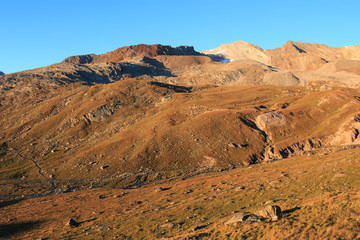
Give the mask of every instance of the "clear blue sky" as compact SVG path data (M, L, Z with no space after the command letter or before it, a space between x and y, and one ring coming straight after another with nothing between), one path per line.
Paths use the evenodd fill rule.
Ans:
M360 1L356 0L328 1L318 0L286 1L250 0L246 1L236 0L184 0L180 1L164 0L103 0L99 1L87 0L0 0L0 71L10 73L40 67L59 62L68 56L91 53L99 54L114 50L120 47L142 43L149 44L157 43L174 46L183 45L192 45L199 51L215 48L223 43L229 43L240 40L252 43L266 49L280 47L288 40L307 42L316 42L336 47L360 44Z

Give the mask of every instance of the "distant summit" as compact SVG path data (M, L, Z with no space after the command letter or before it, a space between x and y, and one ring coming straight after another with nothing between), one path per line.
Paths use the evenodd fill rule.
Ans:
M140 56L149 57L155 57L161 55L175 55L179 56L188 55L202 55L193 49L195 48L191 46L182 46L174 47L157 44L152 45L141 44L135 45L122 47L115 50L114 51L99 55L92 54L75 56L69 57L62 61L66 63L82 64L91 63L118 62Z
M6 75L1 71L0 71L0 75Z
M223 44L218 47L217 48L201 52L204 54L211 55L218 55L231 61L238 60L254 60L263 63L268 64L270 60L264 50L257 46L243 41L239 41L229 44Z

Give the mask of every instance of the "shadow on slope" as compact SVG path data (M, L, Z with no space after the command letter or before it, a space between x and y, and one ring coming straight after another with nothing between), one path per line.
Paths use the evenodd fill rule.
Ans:
M40 224L40 221L28 221L28 222L9 224L0 224L0 238L8 238L12 236L13 235L18 234L22 232L26 232L36 227Z
M150 82L151 85L155 85L156 86L161 87L172 90L177 93L184 93L184 92L188 93L192 91L192 87L179 86L170 84L163 83L157 82L151 81L153 82Z

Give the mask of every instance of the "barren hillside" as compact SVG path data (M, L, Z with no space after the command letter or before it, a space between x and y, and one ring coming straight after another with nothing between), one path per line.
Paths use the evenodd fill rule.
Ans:
M0 236L11 239L42 238L48 239L77 238L91 239L116 237L127 239L171 237L175 239L224 238L262 238L277 237L292 239L299 237L357 239L359 220L356 214L359 209L357 174L354 169L358 164L357 152L360 145L360 58L358 46L335 48L317 44L288 42L281 48L268 51L241 41L200 53L188 46L137 45L120 48L112 52L98 55L93 54L69 57L62 62L36 69L0 76L0 184ZM225 224L233 213L259 210L264 204L279 204L285 210L283 219L276 223L260 218L254 223L243 221L235 227ZM78 224L72 228L64 223L71 217ZM338 213L333 209L342 207L345 212ZM310 225L304 226L308 217Z

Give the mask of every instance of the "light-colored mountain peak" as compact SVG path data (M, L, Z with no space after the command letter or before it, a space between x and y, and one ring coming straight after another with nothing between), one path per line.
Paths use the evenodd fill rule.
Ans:
M263 63L268 64L270 60L263 49L255 45L248 43L244 41L239 41L228 44L223 44L216 48L210 50L204 51L201 53L212 55L218 55L226 58L230 60L230 61L241 60L254 60Z

